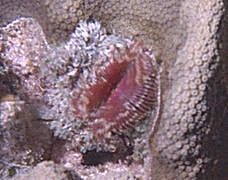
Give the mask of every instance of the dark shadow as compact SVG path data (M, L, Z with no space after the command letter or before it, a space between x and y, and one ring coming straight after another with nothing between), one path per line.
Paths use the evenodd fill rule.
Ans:
M116 150L115 152L99 151L99 152L95 149L87 151L84 153L83 154L82 165L95 166L106 163L107 162L111 162L116 163L120 160L126 160L126 157L132 155L133 153L133 146L125 146L126 149L125 150L121 149L122 148Z

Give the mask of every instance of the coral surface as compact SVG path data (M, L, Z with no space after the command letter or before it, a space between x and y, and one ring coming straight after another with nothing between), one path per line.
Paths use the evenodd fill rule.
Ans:
M150 144L151 154L147 168L152 170L150 176L154 179L219 179L227 177L227 147L226 141L227 137L228 97L228 65L227 61L228 53L228 29L227 14L228 3L224 0L181 1L177 0L166 1L136 0L118 1L102 0L69 0L65 1L57 0L34 0L30 1L24 0L0 0L0 23L2 27L21 16L36 18L45 33L39 37L47 36L47 41L53 43L60 43L70 38L69 32L73 32L75 25L82 19L92 18L100 21L109 32L115 32L128 37L132 36L138 39L143 39L147 48L152 48L156 56L163 63L163 72L161 76L162 92L162 105L160 115L160 123L155 132L151 132ZM33 67L33 72L22 71L17 73L17 69L12 69L14 76L8 76L11 72L7 70L6 75L0 62L0 79L6 83L1 82L1 93L6 94L14 92L26 97L31 88L36 89L40 86L36 76L36 65L22 58L20 66ZM60 101L67 102L68 85L65 97L57 96L59 91L64 91L56 87L56 94L52 90L53 96L56 96L56 103L51 102L50 107ZM66 118L62 112L46 114L47 118L55 119L57 117ZM69 129L68 124L64 124L60 121L54 121L54 127ZM19 86L24 87L19 91L15 90L16 75L20 77ZM61 48L53 52L59 51L60 59L66 59L71 55L65 55ZM38 104L41 90L31 98ZM29 81L36 79L37 84L27 87L25 81ZM2 42L6 36L1 31L0 51L4 49ZM50 53L50 59L56 59L58 55ZM63 78L62 83L70 82ZM61 73L61 68L54 67ZM73 137L66 134L62 134L62 136ZM72 78L78 78L75 73ZM60 134L66 131L54 132ZM63 74L69 71L63 70ZM70 111L65 107L64 111Z

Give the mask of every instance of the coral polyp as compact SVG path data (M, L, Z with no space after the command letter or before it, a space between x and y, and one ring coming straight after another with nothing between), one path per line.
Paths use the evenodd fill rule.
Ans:
M80 82L81 86L77 89L75 91L72 104L74 109L75 115L88 123L91 128L96 139L102 139L110 136L111 132L119 132L133 126L140 121L148 117L150 111L154 109L157 105L158 83L158 65L152 53L144 49L142 41L132 41L127 42L127 46L117 47L117 45L108 46L110 50L108 56L98 56L98 61L92 66L90 75L87 77L81 77Z

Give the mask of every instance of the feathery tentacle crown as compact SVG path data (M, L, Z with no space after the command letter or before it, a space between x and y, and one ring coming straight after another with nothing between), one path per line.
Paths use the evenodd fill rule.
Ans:
M79 80L78 87L75 91L72 102L75 114L79 118L83 120L88 121L94 134L97 139L102 139L107 137L111 132L116 131L120 132L122 130L131 127L136 123L146 118L150 112L150 111L154 109L157 103L158 79L158 66L152 53L143 48L143 42L131 40L115 35L107 35L104 31L101 33L95 33L96 37L91 38L89 33L85 34L90 41L89 53L93 52L90 60L87 55L87 63L89 60L91 65L89 72L84 75L82 74ZM89 21L86 25L90 26ZM91 51L91 49L95 49L96 46L96 50ZM100 30L100 25L98 27Z

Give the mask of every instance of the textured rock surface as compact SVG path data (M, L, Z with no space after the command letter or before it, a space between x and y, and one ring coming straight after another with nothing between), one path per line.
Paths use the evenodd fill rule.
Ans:
M37 121L35 113L32 107L24 101L18 97L13 95L7 95L1 98L0 107L0 145L0 162L1 166L0 177L4 179L7 177L12 175L12 171L16 173L16 171L38 163L39 162L49 158L50 154L51 145L52 139L51 133L47 126L43 124L39 121Z
M18 180L23 180L34 179L32 180L39 179L46 180L50 179L55 180L67 180L76 179L81 180L77 176L72 174L63 167L54 163L55 162L49 161L45 161L41 163L40 163L36 166L24 174L18 175L11 179Z
M4 170L8 168L15 172L28 166L36 164L39 162L49 158L51 150L52 140L52 132L49 130L47 125L39 120L36 108L31 101L39 101L42 97L42 90L40 80L37 76L38 71L38 63L40 66L42 54L47 50L47 44L42 29L36 21L32 21L30 17L27 22L24 17L21 21L16 20L8 26L4 28L1 28L0 39L2 46L0 53L1 70L0 71L0 148L1 164L6 165L0 170L0 175L4 180L11 173Z
M114 29L122 34L135 36L137 38L145 40L147 46L152 48L163 63L164 67L162 80L163 90L163 103L160 124L158 131L151 139L151 147L153 155L152 177L155 179L171 179L174 177L193 179L197 177L201 179L215 178L218 172L213 164L213 158L224 159L218 165L225 169L224 165L227 164L226 158L222 157L228 149L224 143L227 136L227 122L225 122L228 116L228 99L228 74L227 72L228 64L226 59L228 50L227 13L224 8L228 6L226 0L180 1L176 0L166 1L137 0L119 1L115 0L110 1L88 0L83 1L77 0L73 1L49 0L42 1L38 0L29 1L23 0L0 0L0 21L1 25L5 24L21 15L26 16L31 16L39 20L51 42L61 41L66 38L69 31L71 31L78 20L91 17L95 18L104 24L108 29ZM221 134L224 142L217 139ZM54 33L50 32L54 29Z

